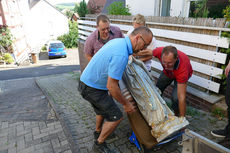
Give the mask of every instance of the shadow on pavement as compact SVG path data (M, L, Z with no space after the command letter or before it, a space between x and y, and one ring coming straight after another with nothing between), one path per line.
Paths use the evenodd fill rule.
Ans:
M2 70L0 72L0 80L6 80L22 78L35 77L50 75L57 74L67 73L75 71L79 71L80 69L80 65L58 65L49 64L40 66L25 68L21 68Z

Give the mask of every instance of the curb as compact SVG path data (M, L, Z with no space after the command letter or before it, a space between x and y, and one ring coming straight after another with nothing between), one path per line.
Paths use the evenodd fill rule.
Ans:
M9 64L11 65L0 65L0 69L3 68L14 68L19 67L17 65L13 65Z
M76 144L69 130L68 129L67 124L65 122L64 118L61 116L62 112L59 112L54 103L52 99L48 94L43 88L42 89L40 85L37 81L37 77L35 80L35 82L36 84L42 92L46 97L51 106L54 110L55 114L60 121L61 124L63 128L63 130L66 136L68 141L70 144L71 151L74 153L81 153L79 146L77 145Z

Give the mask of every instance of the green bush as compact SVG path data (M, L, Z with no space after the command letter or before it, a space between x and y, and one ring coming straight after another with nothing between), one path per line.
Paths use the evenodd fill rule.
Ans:
M128 6L124 6L124 3L122 2L113 2L112 4L108 6L107 11L108 9L108 14L111 15L131 15L130 11L129 13L130 10Z
M224 11L225 6L222 4L217 4L219 5L212 6L209 10L209 11L208 17L211 18L215 18L213 19L218 18L223 18L224 16L223 9Z
M225 6L227 7L223 10L224 16L227 20L228 21L230 22L230 5L227 5L229 6ZM230 0L229 1L230 3ZM229 26L229 28L230 28L230 27Z
M10 53L5 53L3 56L3 60L8 64L10 64L14 62L13 58Z
M84 0L82 1L81 1L79 5L77 4L75 5L74 12L77 12L80 17L85 17L85 15L89 13L88 12L87 6L85 2L85 0Z
M44 45L43 47L42 45L41 51L44 51L42 52L47 51L47 47Z
M212 115L220 119L223 119L224 115L223 109L219 108L216 108L212 111Z
M58 37L57 39L63 42L65 46L65 47L70 48L78 47L77 46L78 30L77 24L78 23L69 21L69 33Z
M191 2L189 17L193 17L198 18L200 17L207 18L209 13L207 6L207 4L206 6L208 0L202 0L200 1L195 1Z
M67 16L70 20L71 18L72 17L74 12L70 10L67 10L65 13L66 17Z

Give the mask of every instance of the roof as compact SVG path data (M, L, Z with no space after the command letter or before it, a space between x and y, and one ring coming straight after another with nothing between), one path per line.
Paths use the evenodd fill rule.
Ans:
M87 6L87 7L90 11L92 13L101 13L104 6L106 2L106 0L89 0Z
M34 7L37 3L41 1L41 0L28 0L29 5L30 9ZM43 1L49 5L62 14L66 17L68 18L65 14L60 11L46 0L42 0Z
M29 7L30 9L36 5L40 0L28 0Z

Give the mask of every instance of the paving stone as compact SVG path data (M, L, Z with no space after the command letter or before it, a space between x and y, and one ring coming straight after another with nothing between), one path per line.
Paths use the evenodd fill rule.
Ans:
M9 137L11 134L11 139L15 140L13 141L8 141L8 136L0 137L0 152L15 153L32 153L41 152L50 153L54 152L53 148L57 147L59 151L62 152L70 150L69 142L68 142L66 137L63 132L64 131L59 131L58 133L50 134L46 132L47 133L42 133L34 136L35 139L32 139L33 135L37 132L31 132L34 131L38 131L36 130L40 128L41 123L39 124L35 124L33 125L37 125L37 127L30 128L30 133L25 133L27 134L21 135L12 134L9 132L16 131L15 129L22 130L22 124L11 123L15 126L11 126L9 122L9 130L1 129L0 128L1 131L5 131ZM59 141L59 137L63 138L62 139L61 144ZM33 124L28 124L27 122L26 126L32 126ZM60 125L60 123L56 123L58 124L53 124L56 125ZM59 129L63 129L61 128L58 126ZM45 123L45 121L43 125L47 124ZM17 132L12 132L15 133ZM50 142L52 141L53 143Z
M63 120L63 124L66 125L66 130L70 133L71 137L70 138L79 149L82 152L90 152L92 148L93 139L92 134L95 128L95 114L90 104L82 98L77 89L78 85L78 81L76 80L76 76L69 74L63 74L47 77L41 77L36 80L38 84L47 94L52 101L56 109L55 110ZM210 115L207 113L206 117L194 116L189 119L190 123L188 127L190 129L195 129L199 133L206 136L217 143L217 140L210 135L210 131L215 128L223 127L226 123L226 119L222 122L214 121L211 121L215 119L208 119ZM132 145L128 140L127 134L131 131L126 115L124 115L124 119L114 132L117 133L119 139L111 142L110 145L116 148L118 148L121 153L125 152L137 153L139 152L136 147ZM181 146L174 144L167 144L167 145L157 150L152 150L152 152L161 153L175 152L176 153L181 151ZM55 151L61 151L57 146ZM122 106L118 104L122 111L123 111ZM58 138L61 142L63 141L61 137ZM48 127L53 124L47 124ZM56 129L59 125L54 126ZM218 125L212 123L218 123ZM52 135L52 132L48 133Z
M64 152L62 153L72 153L72 151L70 150L68 150Z
M59 150L62 152L70 150L70 146L64 133L61 125L54 114L54 112L52 112L47 100L35 83L30 81L35 79L30 79L29 83L32 83L33 89L25 87L27 89L20 89L24 87L17 85L17 81L13 80L14 81L7 81L8 86L6 91L12 91L11 93L5 92L1 94L0 99L1 103L0 108L0 153L50 153L54 152L51 142L52 139L61 139L61 146L59 142ZM48 119L48 114L52 114L52 120ZM28 84L26 79L24 82L19 84ZM14 89L18 87L20 91L17 91ZM18 97L17 99L11 97L13 96ZM10 90L9 86L14 87ZM40 98L42 94L44 98ZM11 85L12 83L16 85ZM30 99L30 101L27 100Z
M33 138L35 139L39 139L43 137L45 137L49 135L48 132L44 133L43 133L36 135L35 134Z
M51 142L53 147L56 148L60 147L60 143L57 137L56 139L52 139Z
M62 141L61 140L61 144L62 146L68 144L68 141L66 140Z
M40 130L38 125L37 127L32 128L33 137L34 136L39 135L40 134Z
M32 133L27 133L29 134L25 134L25 141L27 142L32 141Z
M17 141L17 151L23 150L25 147L25 143L24 138Z
M2 125L2 129L7 128L8 128L8 122L2 122L1 127Z
M43 122L39 122L40 131L41 130L47 128L46 124Z
M0 153L8 153L8 150L0 150Z
M8 153L16 153L16 148L9 148L8 151ZM26 153L25 151L24 153Z

